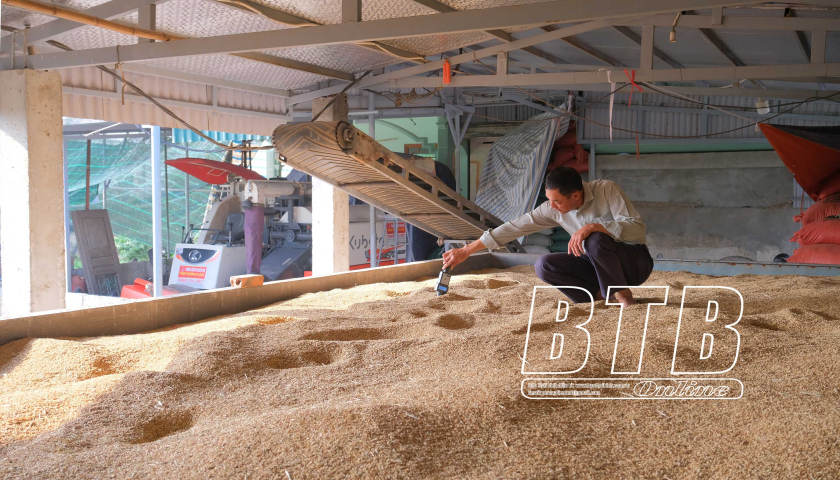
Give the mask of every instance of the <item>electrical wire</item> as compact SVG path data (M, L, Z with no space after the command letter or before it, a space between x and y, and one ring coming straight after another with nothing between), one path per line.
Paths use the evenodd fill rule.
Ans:
M744 110L757 111L760 107L735 106L705 103L697 100L692 99L689 97L681 97L671 93L666 90L664 91L659 87L646 83L649 87L666 96L703 106L707 106L711 108L715 108L737 110ZM773 106L777 107L783 107L791 105L797 105L801 102L789 102L785 103L780 103ZM827 97L810 97L821 100L832 101L830 102L840 103L840 101ZM755 91L760 93L760 89Z
M660 87L658 88L654 85L650 83L646 82L640 82L644 85L658 92L663 93L667 92L673 96L683 100L690 100L688 97L666 90ZM750 122L750 119L729 111L713 106L708 108L711 108L721 112L745 121Z

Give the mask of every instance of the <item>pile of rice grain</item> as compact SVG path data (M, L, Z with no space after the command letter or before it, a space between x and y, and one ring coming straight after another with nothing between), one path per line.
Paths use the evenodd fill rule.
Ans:
M433 279L322 292L237 315L137 335L71 339L23 339L0 347L0 475L5 478L299 478L366 477L413 478L684 477L840 477L840 363L836 360L840 338L840 278L779 276L712 277L685 273L655 272L646 285L670 285L669 305L653 307L644 356L643 376L664 376L670 370L682 285L719 285L737 288L745 298L739 362L726 376L740 379L745 387L744 398L734 401L536 401L520 396L521 366L533 285L542 285L529 266L454 277L451 294L436 298ZM593 350L583 376L608 376L615 340L616 318L600 314L589 324ZM539 306L532 330L547 332L555 312ZM641 304L626 311L627 318L642 318L647 307ZM588 305L577 305L570 316L588 314ZM705 313L705 305L687 303L686 309ZM598 313L613 307L597 302Z

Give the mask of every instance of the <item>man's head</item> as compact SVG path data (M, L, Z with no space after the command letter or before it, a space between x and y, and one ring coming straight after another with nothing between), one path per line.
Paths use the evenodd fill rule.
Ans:
M552 208L564 214L577 209L584 203L583 183L581 177L577 171L570 167L560 166L550 172L546 178L545 183L546 195Z

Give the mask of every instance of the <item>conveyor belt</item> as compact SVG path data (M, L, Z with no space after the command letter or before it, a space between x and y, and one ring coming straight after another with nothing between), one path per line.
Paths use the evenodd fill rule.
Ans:
M478 239L484 231L502 225L502 221L455 192L439 180L416 167L411 162L393 153L359 130L345 122L314 122L279 126L273 133L274 145L283 162L299 170L329 183L370 204L443 239L466 240Z

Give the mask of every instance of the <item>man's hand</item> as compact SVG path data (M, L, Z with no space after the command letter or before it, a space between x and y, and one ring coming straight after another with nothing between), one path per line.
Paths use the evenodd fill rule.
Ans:
M450 250L443 253L443 270L449 267L453 267L465 261L471 254L483 249L487 247L479 240L477 240L469 244L464 247Z
M466 247L462 247L464 248L459 248L450 250L443 253L443 268L453 267L465 261L469 257L470 253L466 251Z
M584 254L583 243L588 236L595 232L609 233L601 224L587 224L573 234L568 244L568 252L576 256L580 256Z

